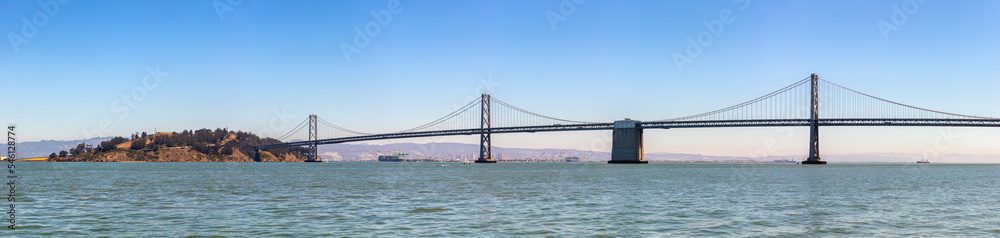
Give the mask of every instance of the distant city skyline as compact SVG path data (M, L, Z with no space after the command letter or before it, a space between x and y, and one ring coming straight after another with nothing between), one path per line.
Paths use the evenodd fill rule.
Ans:
M715 110L761 96L815 73L824 79L890 100L941 111L984 116L1000 116L1000 67L1000 17L992 12L1000 7L998 1L654 1L365 1L142 1L138 2L45 0L0 3L0 29L8 40L0 50L0 99L7 103L0 122L19 124L20 141L71 140L145 132L211 128L226 128L277 137L313 113L339 126L362 131L392 131L424 124L485 93L531 111L566 119L609 122L622 119L653 120L684 116ZM877 128L827 127L821 128L823 154L879 153L924 154L931 147L936 154L999 154L1000 128ZM646 132L646 150L651 153L687 153L726 156L806 155L807 128L654 129ZM516 148L556 148L610 151L610 132L556 132L548 133L493 135L494 146ZM379 141L375 144L444 142L477 143L477 136L448 137Z

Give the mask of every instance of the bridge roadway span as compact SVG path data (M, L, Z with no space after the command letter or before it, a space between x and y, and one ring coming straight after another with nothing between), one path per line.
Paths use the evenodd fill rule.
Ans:
M480 135L485 129L489 133L525 133L563 131L614 130L614 123L593 123L591 124L568 124L564 125L558 124L541 126L481 128L397 133L377 134L361 136L326 139L311 141L303 141L257 146L257 149L267 149L272 148L329 144L364 141L424 137L462 135ZM1000 127L1000 120L996 119L817 119L818 126L913 126L988 127ZM728 120L706 121L667 121L637 122L637 126L642 129L700 128L749 127L811 126L811 119L771 119L769 120Z

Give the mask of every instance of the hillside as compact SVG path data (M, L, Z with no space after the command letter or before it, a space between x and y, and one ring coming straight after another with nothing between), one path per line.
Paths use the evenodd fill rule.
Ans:
M306 151L302 148L279 148L261 152L259 156L253 146L261 144L281 143L274 139L268 138L261 138L249 132L238 131L200 129L192 131L188 130L181 132L162 132L154 134L134 134L130 138L118 137L108 139L95 145L91 144L81 143L70 149L49 154L48 161L57 162L256 162L303 162L306 158L302 154Z

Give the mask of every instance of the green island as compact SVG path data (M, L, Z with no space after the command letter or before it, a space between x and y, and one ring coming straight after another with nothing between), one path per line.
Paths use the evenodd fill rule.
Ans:
M274 138L262 138L252 133L218 128L214 130L209 129L185 130L181 132L135 133L128 138L118 136L94 146L82 142L74 148L51 153L45 161L52 162L302 162L306 160L305 148L292 147L284 148L276 148L258 152L253 146L263 144L282 143Z

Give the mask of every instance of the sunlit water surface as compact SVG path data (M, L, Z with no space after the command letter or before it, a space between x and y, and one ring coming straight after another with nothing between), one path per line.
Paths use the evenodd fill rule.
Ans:
M18 228L2 235L39 236L247 236L251 237L272 236L311 237L318 236L590 236L745 236L750 235L809 236L1000 236L1000 165L917 164L812 166L789 164L672 164L616 165L597 163L513 163L464 165L457 163L18 163Z

